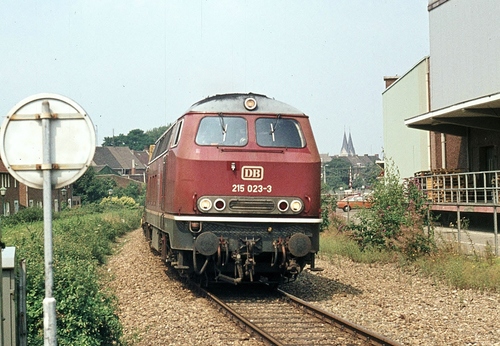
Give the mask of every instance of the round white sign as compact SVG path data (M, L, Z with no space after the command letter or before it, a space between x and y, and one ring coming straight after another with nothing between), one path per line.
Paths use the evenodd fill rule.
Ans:
M81 176L89 166L95 153L95 131L91 120L82 107L70 99L56 94L37 94L25 99L12 108L3 123L0 132L1 143L0 152L2 160L9 172L15 179L31 187L39 189L43 189L43 170L50 169L52 187L59 188L71 184ZM41 123L44 118L49 120L49 130L48 143L44 143L44 128ZM43 163L44 146L50 146L50 163Z

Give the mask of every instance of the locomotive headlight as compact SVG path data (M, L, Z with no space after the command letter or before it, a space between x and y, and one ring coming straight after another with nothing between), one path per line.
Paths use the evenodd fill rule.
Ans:
M298 213L302 211L303 205L301 201L299 200L293 200L290 205L291 210L295 213Z
M257 107L257 103L255 99L251 97L244 99L244 105L246 109L251 111L255 109Z
M205 212L209 211L212 207L212 202L210 199L206 198L203 198L199 200L198 204L201 211Z
M190 221L192 222L189 223L189 230L194 233L199 233L201 230L202 229L201 222Z
M214 202L214 206L217 211L221 211L225 209L226 203L223 199L219 198Z
M278 203L278 208L280 212L286 212L288 210L289 206L289 205L288 201L284 200L280 200Z

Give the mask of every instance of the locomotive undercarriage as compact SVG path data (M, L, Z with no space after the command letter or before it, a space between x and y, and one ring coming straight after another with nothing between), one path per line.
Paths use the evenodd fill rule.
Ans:
M182 274L197 277L200 281L211 282L228 282L233 284L248 283L259 281L274 284L294 280L307 263L314 267L314 254L317 250L317 241L318 233L314 231L316 226L291 224L272 224L268 225L254 224L203 223L197 233L192 231L188 222L176 222L177 234L172 233L167 230L163 231L146 224L144 228L146 236L151 242L151 246L157 250L165 261ZM189 231L191 242L189 247L176 245L176 235Z

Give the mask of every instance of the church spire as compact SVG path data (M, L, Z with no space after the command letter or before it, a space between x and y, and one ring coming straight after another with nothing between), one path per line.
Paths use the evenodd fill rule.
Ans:
M348 148L348 144L345 131L344 129L343 142L339 157L340 156L347 156L349 155Z
M342 147L339 156L354 156L356 155L352 140L351 134L349 130L349 136L347 140L347 138L345 130L344 129L343 142Z
M351 134L349 131L349 137L347 146L348 150L347 149L349 156L355 156L356 154L353 144Z

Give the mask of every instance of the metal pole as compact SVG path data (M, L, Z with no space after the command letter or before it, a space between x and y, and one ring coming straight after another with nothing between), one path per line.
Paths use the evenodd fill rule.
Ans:
M494 237L495 255L497 256L499 255L498 248L498 226L497 211L497 207L495 204L494 209Z
M52 232L52 214L51 197L52 193L51 172L52 167L51 148L52 144L50 138L50 121L52 116L48 101L42 102L42 111L43 147L43 161L42 165L43 175L43 198L44 220L44 246L45 268L45 297L43 301L44 329L44 346L57 346L56 333L56 302L53 296L53 255Z
M0 279L0 346L4 346L4 340L3 315L3 257L3 250L0 245L0 274L1 272ZM0 244L2 241L2 224L1 224L3 220L0 219ZM2 210L4 207L4 201L2 198ZM2 217L3 219L3 214Z

